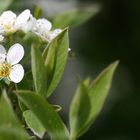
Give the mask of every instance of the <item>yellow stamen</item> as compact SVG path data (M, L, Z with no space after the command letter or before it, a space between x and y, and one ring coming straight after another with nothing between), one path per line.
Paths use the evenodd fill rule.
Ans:
M5 63L0 64L0 77L8 77L10 73L11 65L7 63L3 62Z
M6 31L6 32L11 33L15 32L15 30L12 25L8 24L4 25L4 27Z

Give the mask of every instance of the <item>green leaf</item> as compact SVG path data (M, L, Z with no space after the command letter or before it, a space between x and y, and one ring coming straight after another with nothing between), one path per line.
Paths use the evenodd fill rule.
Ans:
M25 74L24 77L20 83L16 84L16 90L20 90L20 89L24 90L27 89L31 89L31 85L33 85L27 80L29 79L31 79L27 77L27 74ZM25 110L29 110L28 109L23 103L18 100L18 104L20 108L20 109L23 113ZM29 74L31 75L31 71Z
M37 20L38 19L40 18L42 14L42 10L40 6L39 5L35 5L34 8L34 16Z
M90 101L87 88L86 85L87 80L86 80L82 82L81 81L78 87L75 95L72 101L70 108L70 126L71 136L71 140L76 139L76 138L80 133L83 128L83 127L85 124L85 123L89 116L91 105L90 106Z
M68 55L69 41L68 35L68 31L66 28L60 35L51 42L45 50L43 54L43 55L45 62L46 72L48 77L47 78L48 83L47 87L48 87L47 93L47 97L50 96L57 86L59 82L61 79L64 69L67 59Z
M40 37L39 37L35 34L31 32L28 32L25 34L24 35L22 38L23 42L27 43L28 44L32 44L33 41L35 43L33 44L38 44L42 43ZM21 31L21 33L22 33L22 32ZM28 53L28 52L27 51L27 53Z
M41 95L45 96L45 95L47 91L47 76L46 69L44 65L44 61L40 51L35 44L33 44L31 50L32 66L32 70L33 78L35 86L36 93L40 94Z
M28 139L32 140L36 140L36 137L34 136L32 136Z
M46 130L39 120L38 119L32 112L33 111L27 110L23 112L23 115L28 126L35 135L41 138L43 138L44 134L45 134Z
M84 80L85 88L85 90L81 89L81 95L88 95L88 97L85 97L79 99L75 97L80 97L80 93L78 94L77 92L73 100L71 105L70 116L71 135L71 139L74 139L80 136L84 133L85 133L95 120L100 112L102 108L109 91L109 89L110 89L113 76L113 75L118 64L118 61L116 61L116 62L110 65L104 70L101 73L90 85L89 80L88 78L85 82ZM83 106L83 112L81 111L83 113L83 117L85 114L85 121L83 118L82 123L80 128L79 126L79 130L77 129L76 131L75 127L77 127L76 124L77 123L73 123L74 117L76 121L77 119L78 121L78 114L80 118L81 117L80 115L81 113L77 111L76 113L75 109L80 110ZM80 104L79 106L74 104L76 101ZM83 99L85 98L86 102L81 100ZM75 111L75 115L74 115L71 113ZM90 106L86 105L89 104L90 104ZM81 104L78 102L82 102ZM88 92L88 94L85 93ZM90 111L90 112L87 111L91 110Z
M90 115L88 119L86 128L90 127L91 125L95 120L100 112L102 108L106 98L109 92L109 90L111 86L112 81L114 73L119 62L117 61L115 62L110 65L105 69L101 72L101 73L93 82L90 86L89 89L89 95L91 103L91 110Z
M2 96L0 99L0 113L1 111L0 116L0 140L28 140L27 136L25 132L19 123L15 115L14 114L11 103L10 102L5 92L4 93L3 91Z
M23 104L23 103L18 100L18 104L20 108L21 111L23 112L29 109Z
M75 27L79 26L84 23L88 21L91 18L97 13L97 9L93 8L95 9L91 8L81 8L77 9L74 9L57 15L53 18L53 27L56 28L63 28L71 26L69 27Z
M13 0L6 0L2 1L2 0L0 2L0 14L9 7Z
M21 101L31 110L41 123L47 131L49 135L50 135L53 140L67 140L68 138L68 132L63 122L57 113L58 112L55 112L51 106L43 97L38 94L36 94L30 91L16 91L19 99Z

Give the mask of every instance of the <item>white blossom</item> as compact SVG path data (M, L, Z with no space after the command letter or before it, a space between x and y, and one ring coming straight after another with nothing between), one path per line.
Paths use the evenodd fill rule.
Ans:
M52 23L46 19L45 18L35 19L32 15L29 9L27 9L22 12L22 13L17 16L16 15L16 14L9 10L2 13L2 15L0 17L0 40L1 42L4 38L5 33L6 34L13 33L19 30L20 30L26 33L30 31L36 34L45 41L50 42L63 31L60 29L58 29L52 30Z
M43 39L45 41L50 42L62 32L62 30L60 29L51 30L52 28L52 23L46 19L44 18L40 18L42 19L38 19L32 31L33 32Z
M52 27L52 26L51 22L44 18L39 19L37 20L35 25L32 30L32 32L36 34L40 37L45 41L46 39L46 35L50 33L52 31L50 31Z
M34 26L35 23L36 25L36 20L32 15L30 11L30 10L27 9L25 10L17 17L15 22L14 27L16 30L21 30L26 33L26 32L31 31Z
M51 22L44 18L40 18L42 19L38 19L36 22L35 27L34 25L33 31L37 32L43 35L44 34L46 34L46 32L50 31L52 27L52 26Z
M48 42L50 42L59 35L62 31L61 29L57 29L53 30L47 34L46 33L46 38Z
M9 80L9 81L13 81L15 83L19 83L23 78L24 74L24 70L21 64L18 64L23 57L24 55L24 50L22 46L19 44L17 43L10 47L10 48L6 54L6 52L5 48L1 45L0 46L0 77L1 79L5 78Z
M32 30L32 27L34 27L34 25L36 22L36 20L32 15L30 11L30 10L27 9L25 10L18 16L16 16L16 14L11 11L8 10L8 11L3 12L1 16L0 17L0 34L4 34L13 33L17 31L18 30L22 30L23 32L27 32Z
M46 19L44 18L40 18L42 19L38 19L36 22L35 26L32 31L33 32L39 36L45 41L50 42L59 34L63 31L60 29L51 30L52 28L52 23Z
M15 32L14 25L16 18L16 14L11 11L5 11L5 13L4 11L0 17L0 34L11 33Z

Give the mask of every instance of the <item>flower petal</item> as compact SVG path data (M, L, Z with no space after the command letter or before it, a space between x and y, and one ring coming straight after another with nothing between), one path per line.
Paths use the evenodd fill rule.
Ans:
M26 33L32 30L32 29L35 25L36 23L36 19L31 15L29 19L26 23L19 26L18 29L19 29Z
M11 47L8 51L7 56L7 62L12 65L16 64L23 58L24 54L24 50L22 46L19 44L17 43L12 46Z
M56 29L52 31L48 34L46 34L46 39L50 42L59 35L62 31L61 29Z
M29 9L24 10L19 16L18 16L16 20L15 25L16 26L26 23L29 19L31 14Z
M9 24L7 23L13 24L16 18L16 14L11 11L5 11L5 13L4 11L0 17L0 22L4 24Z
M52 26L51 22L44 18L40 19L38 19L36 24L36 28L39 30L45 31L45 32L49 30L51 30Z
M15 32L14 28L13 28L16 18L16 14L11 11L6 11L5 13L4 11L0 17L0 33L2 34L7 33L11 33Z
M0 45L0 54L6 54L6 50L5 50L4 46Z
M15 83L19 83L23 78L24 74L24 70L21 64L18 64L14 65L11 69L9 77L11 81L13 81Z
M0 63L4 62L6 57L6 52L5 48L1 45L0 46Z

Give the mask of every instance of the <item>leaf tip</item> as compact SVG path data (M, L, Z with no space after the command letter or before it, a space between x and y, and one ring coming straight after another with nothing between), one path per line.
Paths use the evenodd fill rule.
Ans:
M115 70L119 64L120 62L121 61L117 60L111 64L110 65L110 69L111 67L114 72Z

